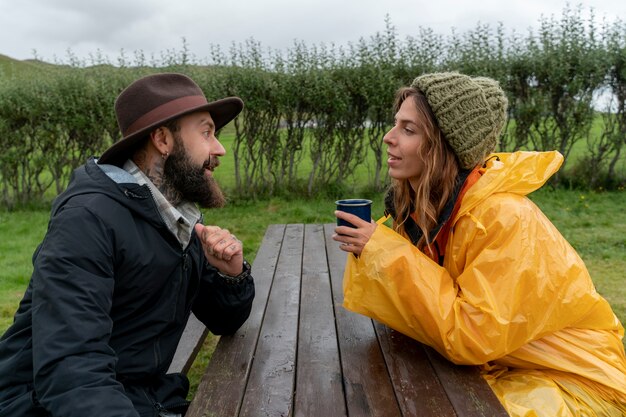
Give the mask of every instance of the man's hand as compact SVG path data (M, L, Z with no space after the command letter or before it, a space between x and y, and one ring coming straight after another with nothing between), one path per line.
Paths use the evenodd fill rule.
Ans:
M226 229L223 229L217 226L206 226L199 223L195 225L195 230L201 242L206 257L210 264L216 268L223 274L231 276L237 276L243 272L243 244L237 238Z

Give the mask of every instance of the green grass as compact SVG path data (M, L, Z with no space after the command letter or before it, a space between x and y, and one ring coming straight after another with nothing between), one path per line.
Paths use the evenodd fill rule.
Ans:
M626 289L624 273L626 269L626 227L623 210L626 205L626 192L584 193L562 190L554 191L546 188L532 194L531 198L536 202L577 250L588 266L598 290L610 303L622 323L626 323ZM331 223L335 221L333 214L334 206L332 199L277 198L257 201L239 202L222 209L205 210L205 222L228 228L244 242L246 258L253 261L268 225L276 223ZM32 272L31 257L34 250L44 236L48 219L48 210L23 210L12 212L0 212L0 334L4 332L10 323ZM191 387L190 398L194 393L218 339L210 335L189 373ZM372 211L375 218L381 215L383 210L382 195L374 199Z
M234 175L235 169L234 155L231 149L234 149L235 133L232 123L221 130L219 138L227 151L225 156L220 158L221 166L215 171L215 176L224 188L232 190L236 187ZM344 180L345 189L363 189L368 187L370 182L374 177L375 159L374 152L368 148L367 152L362 162L357 165L355 172ZM571 152L560 171L563 176L570 179L571 171L581 159L589 154L588 139L583 138L577 141L572 148ZM303 146L302 159L298 166L298 179L307 179L312 166L308 147L310 142L310 132L305 135ZM593 139L599 138L604 128L604 122L599 112L595 118L589 136ZM616 167L616 173L621 178L626 177L626 158L622 156L618 161ZM386 158L383 158L383 164L381 176L384 180L386 174ZM514 120L510 124L509 129L514 129ZM566 179L564 185L570 184ZM607 161L602 168L606 169ZM387 149L383 146L383 153Z
M626 286L623 272L626 268L626 222L619 220L624 218L623 209L626 205L626 191L601 193L560 190L554 191L545 187L530 196L544 211L579 253L588 266L598 290L610 303L621 322L626 324ZM253 261L268 225L276 223L326 223L335 221L333 214L334 206L332 198L277 198L252 201L236 201L225 208L205 211L205 222L227 228L243 241L247 260ZM31 257L34 250L44 236L49 214L47 209L6 212L0 211L0 335L4 332L10 323L32 272ZM209 336L189 373L191 384L190 399L195 391L218 338ZM235 187L233 153L228 151L214 176L227 191ZM347 181L352 188L365 178L370 178L369 171L373 165L373 157L370 151L366 162L358 167L354 176ZM227 151L233 148L234 134L232 126L228 126L219 136ZM382 195L375 195L372 211L374 218L383 214ZM306 152L300 168L301 174L311 167ZM585 145L582 141L577 145L572 155L583 152ZM344 197L364 197L358 191Z
M13 315L28 283L32 270L31 257L33 252L44 236L48 219L48 212L43 210L31 211L10 212L0 211L0 333L3 333L12 321Z
M626 205L626 192L609 192L603 193L554 190L546 187L530 196L544 211L579 253L588 266L598 290L610 303L622 323L626 323L626 286L623 272L626 268L626 222L619 220L624 218L623 209ZM334 202L332 198L278 197L253 201L236 201L225 208L205 211L205 223L218 225L229 229L243 241L247 260L253 261L268 225L276 223L326 223L335 221L333 214ZM49 214L46 210L0 211L0 335L4 332L10 323L32 272L31 257L34 250L44 236ZM195 391L218 338L209 336L189 373L191 384L190 398ZM228 151L214 176L227 191L235 187L233 153ZM355 174L349 181L349 187L370 176L369 171L373 165L373 158L370 152L366 163L360 165ZM227 151L233 148L234 134L232 126L228 126L219 136ZM375 195L372 211L375 218L381 215L383 210L382 195ZM305 152L300 171L304 172L311 166ZM354 192L344 197L364 197L360 193ZM585 146L581 141L575 151L581 152Z
M622 322L626 322L626 287L624 283L624 272L626 268L626 227L623 210L626 205L626 192L586 193L562 190L554 191L546 188L531 194L531 198L539 205L584 259L600 292L610 301ZM267 226L276 223L326 223L335 221L333 214L334 206L332 199L275 198L266 200L239 202L222 209L205 210L205 223L218 225L229 229L243 241L247 259L253 261ZM32 272L31 258L34 250L44 236L49 215L48 210L25 210L12 212L0 211L0 334L8 327ZM382 215L383 205L381 196L374 200L372 211L374 217Z
M226 155L220 158L220 165L214 173L215 177L224 189L234 189L236 185L234 173L235 171L234 152L235 132L231 124L225 128L220 132L219 139L226 150ZM374 152L368 148L364 159L357 165L353 174L347 177L344 181L345 188L350 189L360 189L364 187L369 179L374 177L375 159ZM304 136L302 155L302 159L298 165L296 177L300 180L307 180L312 167L312 162L310 156L309 146L311 140L309 131ZM382 170L383 176L386 172L386 164ZM387 161L385 156L383 162Z
M597 193L542 189L530 196L538 204L580 254L590 271L598 290L610 303L621 322L626 324L626 289L624 273L626 269L626 226L623 209L626 205L626 192ZM205 211L205 222L228 228L243 241L247 259L253 261L267 226L274 223L321 223L334 222L332 198L278 198L235 203L224 209ZM0 211L0 335L9 327L32 272L31 255L44 236L48 219L48 209L7 212ZM0 78L38 75L43 71L54 70L58 66L34 61L18 61L0 54ZM214 175L227 191L235 188L233 148L234 132L232 123L221 132L220 139L228 151ZM209 336L189 374L192 383L190 397L194 394L203 371L207 364L218 338ZM357 167L355 174L346 180L347 186L357 190L369 178L373 178L374 156L369 152L364 161ZM573 166L576 160L588 153L586 141L580 140L573 148L565 170ZM299 166L299 178L306 178L311 166L306 143L302 161ZM382 195L374 198L373 213L374 218L382 214ZM598 137L602 130L602 118L596 117L591 133L591 137ZM618 169L621 174L626 171L626 158L621 158ZM364 197L357 192L343 197ZM46 196L51 199L55 190L49 190Z
M27 77L34 77L42 75L42 73L49 71L55 71L62 70L66 67L62 65L57 65L31 59L29 60L17 60L5 55L0 54L0 78Z

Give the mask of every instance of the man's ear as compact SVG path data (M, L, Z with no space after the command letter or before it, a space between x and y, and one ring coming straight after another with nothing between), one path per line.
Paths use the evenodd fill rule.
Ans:
M158 152L162 155L168 155L171 151L173 147L173 136L169 129L164 126L162 126L153 130L150 134L150 140L152 144Z

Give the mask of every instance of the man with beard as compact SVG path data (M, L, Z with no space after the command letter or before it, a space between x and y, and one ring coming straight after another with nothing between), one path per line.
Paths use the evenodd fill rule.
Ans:
M240 241L226 230L214 225L205 226L197 204L204 207L222 207L225 199L211 174L226 151L214 134L239 114L244 104L236 96L208 103L201 89L187 76L169 73L146 76L129 85L116 99L115 110L123 137L97 159L93 158L74 172L68 188L54 202L46 236L33 255L33 274L12 325L0 339L0 416L180 416L186 413L188 382L183 374L166 374L191 311L215 334L233 333L248 319L254 294L254 286Z

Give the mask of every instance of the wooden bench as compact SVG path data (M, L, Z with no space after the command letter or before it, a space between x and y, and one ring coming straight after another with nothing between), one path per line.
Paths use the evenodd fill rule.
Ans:
M209 332L205 325L197 319L192 312L187 323L178 345L173 359L167 373L182 373L187 374L200 350L205 339Z
M342 307L342 279L346 256L332 239L334 225L291 224L269 226L252 268L257 293L250 318L234 336L221 336L186 417L215 416L223 417L238 416L300 416L304 417L379 416L384 417L407 416L475 416L504 417L508 415L475 367L454 365L429 348L366 317L349 312ZM191 334L203 339L202 327L190 320L189 330L179 348L193 355L201 343ZM175 359L177 369L188 369L188 361Z

